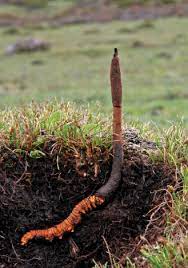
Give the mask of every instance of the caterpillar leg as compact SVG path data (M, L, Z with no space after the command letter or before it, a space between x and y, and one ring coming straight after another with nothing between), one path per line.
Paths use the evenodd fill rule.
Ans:
M63 221L51 228L43 230L32 230L24 234L21 239L21 245L25 245L31 240L34 238L38 237L42 237L46 239L47 240L52 241L54 237L58 237L61 240L65 232L74 232L74 229L77 224L80 223L81 219L81 215L84 214L100 205L105 201L104 197L95 195L92 196L88 196L90 197L84 199L75 206L72 211L70 215Z

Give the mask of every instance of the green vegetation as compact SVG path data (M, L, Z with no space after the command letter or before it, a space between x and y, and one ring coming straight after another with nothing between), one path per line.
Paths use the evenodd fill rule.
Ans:
M67 101L74 101L79 105L89 102L94 112L97 108L96 102L101 104L101 111L105 113L111 110L111 98L109 92L109 81L108 76L110 61L112 55L113 47L118 47L120 51L124 88L124 103L126 118L133 119L138 118L143 121L152 120L163 125L170 125L169 121L177 121L184 117L184 123L188 126L188 117L187 102L188 96L187 89L188 79L186 71L188 67L187 52L187 43L188 39L187 28L187 18L178 19L173 18L154 21L122 22L114 22L106 24L76 25L54 28L44 25L27 28L0 28L0 57L1 61L0 68L0 107L3 108L7 106L27 103L32 100L41 101L55 97ZM52 42L50 51L8 56L4 54L4 49L10 44L29 35Z
M46 7L48 4L48 0L25 0L24 3L25 4L28 6L35 7Z
M47 4L47 0L25 0L23 5L9 4L6 5L4 4L0 6L0 17L2 16L13 15L17 17L31 17L33 14L35 17L46 16L50 16L56 14L60 11L63 12L65 11L72 6L75 2L74 0L64 0L48 1L48 3Z
M107 148L111 147L111 137L110 135L111 131L110 120L102 118L99 113L95 114L83 108L74 108L74 106L69 103L66 104L53 102L38 105L35 103L30 104L29 106L25 106L19 109L10 109L0 112L0 133L1 141L6 143L6 145L14 149L18 152L29 152L34 158L38 158L41 154L39 152L45 142L53 137L56 139L62 139L64 146L71 148L74 145L82 147L86 146L88 138L92 136L92 142L93 146L104 146Z
M184 0L156 0L158 1L154 0L115 0L114 2L119 4L121 6L129 6L135 4L165 4L180 3L184 2Z
M167 245L163 246L158 246L156 249L152 250L154 249L143 250L143 254L148 260L148 261L153 268L157 268L161 267L170 268L174 266L181 267L187 267L188 263L188 259L187 256L188 252L187 249L187 245L188 237L181 237L181 243L172 241L171 240L167 241Z

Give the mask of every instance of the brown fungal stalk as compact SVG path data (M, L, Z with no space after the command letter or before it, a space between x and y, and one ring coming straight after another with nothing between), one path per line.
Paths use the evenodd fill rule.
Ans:
M121 171L123 160L123 156L122 133L122 91L121 74L118 53L117 48L115 48L114 52L114 56L112 60L110 74L111 89L113 109L113 162L112 169L110 177L107 182L107 183L97 190L97 194L102 196L106 198L116 191L119 186L121 178Z
M74 232L75 227L81 220L81 216L102 204L116 191L119 186L121 178L121 171L123 159L122 134L122 98L122 92L121 75L119 62L118 53L117 49L114 50L114 56L112 60L110 74L111 88L113 108L113 162L111 174L106 184L101 187L97 190L96 194L88 197L84 199L75 206L69 216L64 220L58 224L50 228L42 230L32 230L23 235L21 239L21 245L25 245L31 240L36 237L42 237L51 241L55 236L62 240L62 236L67 232Z

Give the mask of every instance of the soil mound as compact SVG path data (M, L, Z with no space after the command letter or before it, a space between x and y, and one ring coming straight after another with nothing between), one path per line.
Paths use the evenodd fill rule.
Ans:
M105 149L101 148L99 163L100 171L97 178L90 170L90 165L81 167L87 169L87 176L80 176L75 166L75 160L71 154L57 153L50 154L53 143L44 148L47 157L37 159L33 159L27 156L20 156L2 146L0 153L1 158L0 165L0 267L33 267L94 267L93 259L104 263L109 260L107 245L112 255L119 259L126 253L130 256L135 256L138 249L134 249L140 240L140 236L145 233L150 217L149 211L163 200L165 191L158 191L166 188L168 184L173 184L175 170L162 162L153 164L148 155L148 150L157 150L155 144L141 139L134 130L127 130L125 136L128 141L125 147L124 166L122 172L122 181L121 186L116 194L109 204L94 211L84 217L81 224L77 227L74 233L68 235L61 240L55 239L51 243L40 239L31 241L27 247L20 246L20 237L28 230L39 228L46 228L55 224L66 218L76 204L83 198L95 192L109 177L112 161L112 157L105 158ZM160 216L154 227L149 227L147 231L153 229L148 239L154 240L162 231L165 215L159 210Z

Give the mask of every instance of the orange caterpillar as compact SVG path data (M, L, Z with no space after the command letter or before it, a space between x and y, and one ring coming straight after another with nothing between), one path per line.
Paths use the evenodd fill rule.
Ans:
M84 199L76 205L73 209L71 213L65 220L51 228L42 230L32 230L23 235L21 239L21 245L25 245L31 240L36 237L43 237L47 240L51 240L55 237L59 237L57 238L62 239L63 234L66 232L74 232L74 228L81 220L81 215L86 213L104 202L104 198L101 196L92 195Z

